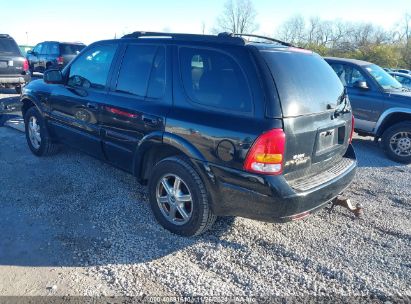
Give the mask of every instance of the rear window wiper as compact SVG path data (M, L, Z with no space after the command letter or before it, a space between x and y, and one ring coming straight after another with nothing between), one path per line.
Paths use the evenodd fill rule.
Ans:
M335 108L334 117L337 117L343 114L352 112L351 111L351 108L348 101L348 96L346 88L344 88L344 90L340 97L339 98L337 107Z

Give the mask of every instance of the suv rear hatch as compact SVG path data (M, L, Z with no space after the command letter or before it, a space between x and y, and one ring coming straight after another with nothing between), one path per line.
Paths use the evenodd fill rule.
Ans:
M0 75L5 75L10 76L22 74L24 70L24 63L25 59L22 55L18 46L14 40L9 36L0 35Z
M273 77L282 109L284 132L286 136L286 144L283 159L283 172L285 177L296 190L306 191L341 174L350 167L353 161L344 159L350 140L352 125L352 116L348 98L340 81L332 69L319 55L307 50L287 47L259 49ZM268 116L271 109L267 109Z

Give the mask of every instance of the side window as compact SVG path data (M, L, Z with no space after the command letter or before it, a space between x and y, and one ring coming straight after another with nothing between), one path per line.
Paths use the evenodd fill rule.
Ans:
M345 66L341 64L336 64L335 63L331 64L331 66L334 70L337 75L344 86L346 86L347 85L345 69Z
M166 64L165 47L159 47L155 58L153 64L151 71L149 82L147 90L147 97L157 99L163 97L166 84Z
M365 77L362 74L358 69L354 68L352 68L352 72L350 85L354 85L353 84L359 81L366 81Z
M32 50L38 54L40 54L42 51L43 44L38 44L34 49L35 50Z
M50 45L49 54L54 55L59 55L59 44L57 43L51 43Z
M117 48L117 45L98 45L91 48L82 54L77 59L70 67L68 79L68 85L75 87L89 88L104 89L107 81L109 71Z
M122 63L119 74L116 87L116 91L130 94L142 97L160 98L164 95L165 81L165 48L153 45L129 45L126 50Z
M252 112L252 99L248 84L245 76L239 65L229 56L219 51L203 49L183 47L179 51L181 76L183 81L184 88L187 94L192 101L201 105L211 107L239 112Z
M346 65L333 63L335 64L331 64L332 67L341 81L344 86L353 87L354 83L358 81L366 81L366 80L362 73L356 68Z
M48 43L44 43L42 47L42 49L40 53L41 54L50 54L50 45L52 44Z
M361 81L366 81L366 80L362 73L356 68L349 66L345 66L345 70L346 76L347 86L352 87L353 87L356 82Z

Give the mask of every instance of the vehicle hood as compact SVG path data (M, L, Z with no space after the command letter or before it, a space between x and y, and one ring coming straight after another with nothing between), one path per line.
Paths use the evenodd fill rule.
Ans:
M406 100L411 99L411 92L407 91L391 91L386 93L390 96L389 97L393 98L408 99Z
M25 86L23 87L22 92L22 97L20 98L24 98L25 95L37 95L37 93L42 92L42 93L49 92L50 88L49 89L50 85L48 85L42 80L44 79L38 79L30 82Z

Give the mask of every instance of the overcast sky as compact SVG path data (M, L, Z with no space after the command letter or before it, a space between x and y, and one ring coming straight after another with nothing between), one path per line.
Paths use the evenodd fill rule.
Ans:
M138 30L201 33L203 21L208 31L214 26L216 17L222 12L225 0L133 0L124 0L108 1L100 0L29 0L0 0L1 13L0 22L0 33L7 33L13 36L19 44L28 44L33 45L44 40L81 41L88 44L94 41L122 36L122 34ZM318 16L324 19L331 20L339 19L356 22L371 22L384 28L389 29L401 20L406 12L411 13L411 0L285 0L253 0L258 14L259 33L273 35L278 25L293 15L299 14L305 17Z

